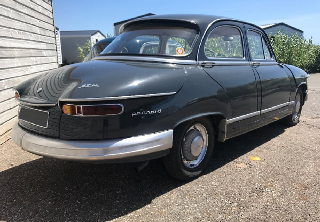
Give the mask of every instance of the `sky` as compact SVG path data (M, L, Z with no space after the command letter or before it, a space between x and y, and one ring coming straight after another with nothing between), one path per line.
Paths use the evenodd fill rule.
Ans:
M304 31L304 37L309 40L312 36L313 43L320 45L320 0L267 0L263 1L253 0L192 0L160 0L137 0L133 1L125 0L117 0L113 1L107 0L53 0L53 5L55 24L61 31L82 30L99 30L105 35L109 34L113 36L113 24L117 22L125 20L148 13L159 14L200 14L217 15L236 19L252 23L260 26L261 25L283 22L289 25Z

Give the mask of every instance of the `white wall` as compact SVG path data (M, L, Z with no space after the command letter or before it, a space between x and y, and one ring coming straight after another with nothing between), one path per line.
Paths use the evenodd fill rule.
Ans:
M91 36L91 48L97 41L98 40L99 41L105 38L100 32L97 32L97 33Z
M17 103L13 98L13 92L12 88L23 81L47 71L58 67L57 58L55 33L54 32L54 22L52 4L51 0L25 0L21 1L5 0L1 0L0 3L0 89L0 144L9 139L12 126L16 119L18 108Z

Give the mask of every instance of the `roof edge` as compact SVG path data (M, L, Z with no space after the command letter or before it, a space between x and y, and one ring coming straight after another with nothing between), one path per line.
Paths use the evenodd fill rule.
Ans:
M279 22L281 23L276 23L269 26L265 28L263 28L264 30L275 27L281 25L285 26L300 32L305 33L303 31L299 29L289 25L283 22ZM262 26L264 26L263 24Z

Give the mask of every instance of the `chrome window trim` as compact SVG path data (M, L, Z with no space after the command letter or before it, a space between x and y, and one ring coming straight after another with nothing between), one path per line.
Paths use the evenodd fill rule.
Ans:
M196 61L192 60L186 60L172 59L168 59L152 57L148 57L130 56L96 56L98 57L94 57L91 61L96 60L116 60L135 61L142 61L153 62L168 63L173 64L190 65L195 65L197 64Z
M254 112L237 117L230 119L227 120L227 124L228 124L239 121L246 119L263 114L267 113L268 112L273 111L286 106L293 105L295 104L295 101L290 101L276 106L270 107L270 108L259 111Z
M278 64L275 59L275 56L272 51L270 51L269 45L266 44L267 47L269 51L269 54L273 56L272 57L271 59L253 59L251 56L251 55L249 44L249 40L248 43L248 47L250 54L251 59L255 61L264 61L262 62L268 61L272 61ZM247 31L247 40L248 38L248 32L251 31L256 33L259 34L261 39L264 39L265 43L266 42L264 38L264 37L263 33L259 30L257 30L249 28ZM263 45L263 44L261 41L262 45L263 53L264 57L265 57Z
M222 59L229 59L238 60L242 59L240 60L244 60L246 59L245 54L244 36L242 30L237 26L233 25L229 25L225 24L227 25L222 25L218 26L211 30L211 31L208 35L204 44L204 52L205 50L205 45L208 38L213 31L218 28L225 26L231 27L235 28L239 30L242 42L242 47L243 57L241 58L233 58L229 57L225 58L217 57L208 57L205 55L207 59L213 59L211 60Z
M97 101L114 100L121 100L130 99L143 98L156 97L163 96L167 96L176 94L176 92L169 92L167 93L147 94L143 95L134 95L128 96L110 97L90 98L86 98L72 99L67 98L59 99L59 102L76 102Z
M48 128L48 123L50 115L50 112L48 111L41 110L37 109L22 105L23 104L19 104L18 115L18 120L20 120L29 124L39 127L43 128ZM43 126L38 125L34 123L24 120L19 118L20 112L20 110L22 106L27 109L38 110L36 111L44 112L48 114L48 116L47 120L46 125L45 127Z
M217 19L213 21L209 24L204 32L203 36L202 37L198 46L198 49L196 57L196 61L199 62L199 55L201 46L205 36L206 36L206 35L208 31L212 26L215 23L219 21L222 21L228 19L226 18L219 18L221 19ZM229 20L238 22L240 22L235 20L229 19L227 20Z

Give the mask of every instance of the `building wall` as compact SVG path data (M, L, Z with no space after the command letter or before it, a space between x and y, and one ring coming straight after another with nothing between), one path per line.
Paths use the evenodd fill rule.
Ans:
M276 35L279 31L280 29L281 31L281 32L290 36L294 34L296 34L301 37L303 37L303 33L289 27L281 25L279 25L274 27L268 28L266 28L265 31L268 35L272 35L272 34Z
M81 36L62 36L60 37L61 41L62 57L62 58L68 62L66 63L75 63L82 62L78 56L77 50L78 46L83 46L89 39L90 41L90 36L85 37Z
M97 33L91 36L91 47L93 47L93 46L96 42L101 40L105 38L100 32L97 32Z
M10 131L16 119L18 108L17 103L13 98L13 92L12 88L23 81L40 74L58 67L57 58L55 33L54 32L54 22L52 4L51 0L1 0L0 3L0 145L10 138Z
M114 36L116 36L120 35L120 29L119 31L120 27L124 24L122 22L121 24L115 25L114 28Z

